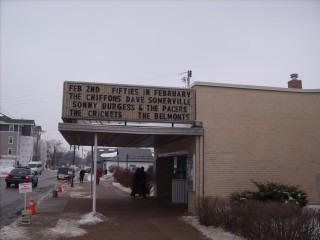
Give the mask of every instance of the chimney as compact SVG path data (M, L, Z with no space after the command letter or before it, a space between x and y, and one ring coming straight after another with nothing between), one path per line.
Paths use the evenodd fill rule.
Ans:
M288 88L291 88L302 89L302 81L298 79L298 74L294 73L293 72L290 76L292 80L291 79L288 83Z

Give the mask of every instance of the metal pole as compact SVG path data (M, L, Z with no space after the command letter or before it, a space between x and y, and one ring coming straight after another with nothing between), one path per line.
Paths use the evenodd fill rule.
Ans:
M91 197L93 196L93 192L92 190L93 186L92 181L93 183L92 173L93 175L93 167L92 169L93 165L93 160L94 154L93 147L92 145L91 152L91 167L90 174L91 186L90 191Z
M74 169L73 169L75 162L75 144L74 146L73 161L72 173L71 186L72 187L74 187Z
M93 207L92 212L95 213L96 211L96 179L97 175L96 177L97 163L97 133L95 133L94 136L94 173L93 177L94 175L93 192Z
M126 169L128 169L128 154L126 154Z

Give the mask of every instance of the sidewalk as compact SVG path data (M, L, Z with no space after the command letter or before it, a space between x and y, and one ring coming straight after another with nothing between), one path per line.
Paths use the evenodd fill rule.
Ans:
M79 240L84 239L109 239L113 240L122 239L128 239L133 240L137 239L164 240L168 239L179 240L189 240L206 239L193 227L182 220L181 217L189 215L186 210L175 206L164 201L153 198L141 198L131 199L128 193L122 191L113 186L111 181L102 181L97 186L96 215L92 215L92 200L90 197L90 182L85 182L80 184L77 182L73 188L65 184L63 193L58 193L58 198L55 198L51 195L36 206L36 215L32 215L32 220L30 225L23 225L17 222L11 234L6 234L0 239L18 239L22 234L24 239L75 239Z

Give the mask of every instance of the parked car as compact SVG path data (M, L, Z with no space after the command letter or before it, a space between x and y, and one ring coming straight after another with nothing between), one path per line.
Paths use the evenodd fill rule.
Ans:
M32 161L28 163L28 167L32 169L35 173L37 175L39 174L40 175L42 174L43 168L42 163L39 161Z
M71 168L67 167L59 167L57 173L57 179L60 180L67 180L71 179L72 175L73 177L73 172Z
M33 187L36 187L38 184L38 178L34 172L28 167L17 167L13 169L6 175L5 180L6 184L8 188L13 184L17 187L19 183L26 183L31 182Z

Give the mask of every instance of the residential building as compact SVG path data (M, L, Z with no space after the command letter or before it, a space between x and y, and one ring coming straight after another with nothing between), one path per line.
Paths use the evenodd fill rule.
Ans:
M34 151L34 146L35 130L36 126L34 120L20 119L13 119L3 114L0 114L0 166L27 166L28 162L33 160Z

